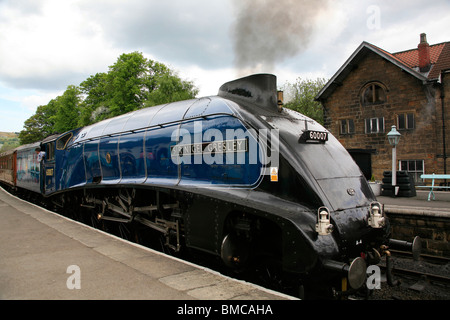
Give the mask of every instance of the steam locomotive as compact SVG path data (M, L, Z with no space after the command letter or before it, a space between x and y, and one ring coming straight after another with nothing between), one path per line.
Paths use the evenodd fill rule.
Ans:
M165 246L176 252L184 248L196 249L218 257L227 268L238 271L252 269L270 271L273 282L286 281L300 288L333 288L334 292L353 291L365 286L367 265L377 264L390 245L396 244L418 251L418 239L412 243L389 239L389 222L357 165L336 138L317 122L303 115L283 107L276 85L276 76L268 74L257 74L226 83L220 87L218 95L142 109L88 126L50 137L38 143L23 146L0 155L0 180L23 193L36 197L41 196L55 204L64 212L76 215L80 208L89 208L93 224L114 223L144 233L150 229L163 237ZM45 151L45 160L37 162L38 150Z

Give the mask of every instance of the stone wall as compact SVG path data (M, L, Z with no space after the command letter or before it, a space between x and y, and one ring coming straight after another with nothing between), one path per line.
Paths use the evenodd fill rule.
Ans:
M397 118L399 114L414 114L415 125L413 129L399 131L402 135L397 151L397 160L424 160L425 173L442 172L443 167L442 150L442 119L440 87L432 84L424 84L416 78L375 53L369 53L364 57L327 100L323 102L325 113L325 125L338 139L346 149L372 150L372 172L376 180L382 180L384 170L390 170L392 163L392 148L387 141L387 134L390 130L392 125L397 125ZM360 99L362 88L370 82L376 82L381 84L386 88L386 103L363 106ZM376 133L365 133L365 119L384 117L384 132ZM353 119L355 127L355 132L351 134L341 134L340 129L340 121L346 119ZM450 85L446 85L446 91L445 102L449 101L450 93ZM445 110L448 115L450 112L450 104ZM446 80L450 83L450 74ZM446 123L450 120L449 114ZM450 133L450 124L447 129Z
M410 214L399 212L399 210L391 210L389 213L386 209L386 214L390 221L392 229L392 238L401 240L410 241L416 236L420 236L422 245L422 253L441 256L450 257L450 213L438 213L432 214L424 212L421 215L419 209L417 212L413 212L409 209Z

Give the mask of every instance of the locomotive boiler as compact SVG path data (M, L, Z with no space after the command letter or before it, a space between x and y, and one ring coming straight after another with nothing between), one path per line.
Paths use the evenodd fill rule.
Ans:
M163 236L166 246L175 252L184 247L199 250L216 256L229 268L237 271L269 268L275 282L282 281L308 288L318 287L361 288L365 285L367 265L377 263L389 244L389 222L358 167L344 148L332 134L314 120L284 107L277 94L276 77L269 74L258 74L232 81L221 86L218 95L142 109L46 139L39 144L47 154L39 169L30 164L34 171L29 176L39 173L39 177L31 178L22 187L34 192L40 192L64 211L75 214L80 206L91 209L93 224L116 223L142 235L150 228ZM35 150L35 144L17 150L17 155ZM406 243L402 246L418 248L417 244ZM28 173L19 170L17 174L24 176Z

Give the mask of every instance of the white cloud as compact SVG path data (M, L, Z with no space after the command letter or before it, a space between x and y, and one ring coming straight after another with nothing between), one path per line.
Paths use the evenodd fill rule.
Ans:
M38 106L47 104L50 100L55 98L63 93L63 90L50 91L46 91L31 89L13 89L4 87L0 85L0 131L13 132L18 132L22 130L25 121L34 114Z
M236 72L233 68L216 69L212 70L208 70L196 65L188 66L184 68L178 72L180 77L184 79L192 81L196 84L199 89L199 97L209 96L217 94L221 85L227 82L232 80L237 77Z
M201 65L205 68L223 68L231 63L232 51L229 39L229 26L233 20L231 13L231 3L227 1L191 0L169 0L165 1L155 0L139 0L117 1L112 3L108 0L97 1L83 0L78 4L87 19L95 21L102 27L104 34L104 39L116 47L128 48L135 50L151 52L153 56L161 62L175 64L183 66L194 65Z
M120 53L103 40L101 28L92 21L86 20L74 1L45 0L40 2L40 6L36 13L25 13L17 6L3 7L0 14L0 54L1 68L0 75L14 87L45 88L64 88L75 80L83 80L82 76L94 72L100 67L106 68L105 61L111 61Z

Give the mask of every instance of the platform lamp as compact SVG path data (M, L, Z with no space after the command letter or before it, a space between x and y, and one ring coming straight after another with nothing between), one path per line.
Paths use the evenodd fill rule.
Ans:
M392 180L393 196L397 195L396 194L396 147L398 144L400 140L401 134L396 130L396 126L394 124L391 128L391 130L387 135L390 145L392 145Z

